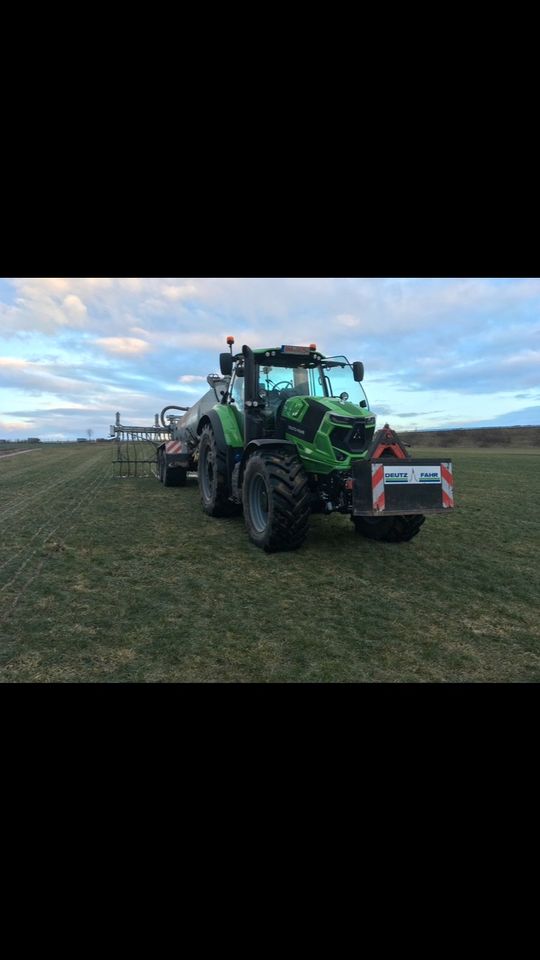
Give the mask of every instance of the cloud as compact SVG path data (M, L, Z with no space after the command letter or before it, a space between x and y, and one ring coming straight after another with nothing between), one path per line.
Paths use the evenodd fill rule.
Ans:
M129 332L139 337L150 338L152 337L152 333L146 329L141 327L136 326L131 328Z
M161 294L167 299L173 301L177 301L195 297L198 291L196 286L192 284L188 284L183 286L166 285L161 288Z
M19 358L0 358L0 388L15 388L34 395L42 393L67 393L77 395L88 386L84 381L65 375L61 365L50 364L44 364Z
M48 293L52 295L63 295L69 290L70 282L67 278L30 278L32 279L22 280L19 289L24 295L33 296L40 296L40 294Z
M0 431L3 433L17 433L20 431L27 431L29 427L31 427L34 421L31 418L26 420L12 421L0 421Z
M445 390L473 394L511 391L526 387L535 389L540 381L540 351L524 350L497 360L472 359L464 361L458 357L451 358L427 356L415 359L414 365L389 375L389 379L402 385L404 389L417 391L418 389Z
M424 417L429 418L434 416L444 411L429 410L406 412L395 411L388 410L387 412L391 413L394 416L401 418L413 418Z
M273 320L279 333L289 340L291 322L300 335L313 339L314 332L327 336L330 323L337 329L384 337L400 332L424 331L434 325L441 331L448 325L449 331L471 327L471 320L477 318L490 325L492 319L511 309L516 320L525 316L531 302L540 297L540 279L501 280L450 278L437 279L321 278L23 278L12 280L18 299L18 321L32 314L35 323L48 331L65 323L62 307L66 298L77 297L86 309L94 324L108 323L108 335L124 335L126 312L142 327L147 327L146 319L156 321L156 331L161 327L158 318L168 317L170 310L175 310L175 322L186 321L192 330L197 311L202 311L204 321L214 329L230 322L255 329L259 342L266 343L269 319Z
M0 368L8 369L15 369L19 370L29 366L29 361L24 359L14 358L4 358L0 357Z
M361 323L360 319L351 314L341 314L335 317L336 322L339 326L343 326L348 328L352 328L359 327Z
M5 362L0 368L0 387L42 398L45 405L59 409L77 401L123 407L144 419L174 395L182 403L182 394L199 390L209 372L217 372L227 334L234 334L238 351L244 343L259 346L316 342L321 351L365 361L367 396L382 399L381 415L412 416L399 413L414 404L432 412L413 414L424 421L445 403L447 419L467 409L473 396L477 406L491 396L511 405L510 394L532 403L540 381L540 279L444 278L11 278L0 282L0 332L3 343L13 339L15 358L2 346ZM24 407L18 396L7 401L12 410ZM453 401L464 397L460 410Z
M15 334L26 331L40 330L49 335L62 328L84 328L87 320L87 309L82 299L76 293L70 292L70 281L65 278L23 278L14 282L17 295L11 308L2 315L2 323L6 334Z
M110 337L108 338L99 338L94 342L101 346L108 352L115 354L126 355L130 356L142 354L152 349L151 345L142 339L127 337Z
M492 427L515 426L540 426L540 406L536 406L510 411L494 417L490 419L480 420L462 420L458 422L447 423L441 424L442 428L451 426L456 427L466 427L475 428Z
M72 318L80 318L86 316L87 312L88 312L86 306L78 296L71 294L64 298L63 305Z
M83 413L91 414L99 412L99 408L94 404L90 405L79 404L68 407L56 408L44 405L34 410L20 410L6 411L6 415L14 417L29 417L36 418L44 415L51 417L79 416ZM102 412L109 412L107 406Z
M144 281L140 278L118 278L119 287L129 292L138 294L143 291L144 287Z

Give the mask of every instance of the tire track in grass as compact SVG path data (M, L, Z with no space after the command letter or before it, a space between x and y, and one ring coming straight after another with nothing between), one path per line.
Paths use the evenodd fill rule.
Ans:
M38 529L26 543L24 547L12 555L0 565L0 573L20 557L27 553L28 548L31 543L37 539L50 524L50 517L46 522L41 525ZM66 516L70 516L73 511L69 508L73 505L71 503L67 508L60 512L55 511L55 520L63 519ZM84 489L86 498L90 489L91 491L97 482L106 478L106 476L96 478ZM57 525L47 536L44 542L61 527L61 523ZM6 588L0 588L0 594Z
M20 490L16 497L0 515L0 521L4 522L7 518L7 523L12 519L17 519L21 512L29 509L34 503L55 490L55 495L62 490L69 487L72 481L86 472L88 468L88 464L81 464L82 468L75 472L71 473L68 478L63 477L44 488L41 487L32 495L22 498ZM13 506L20 501L20 506Z
M0 487L1 495L0 504L1 508L0 515L0 520L8 517L13 508L19 505L22 497L29 497L35 490L41 479L43 462L40 458L34 458L29 469L7 471L1 468L5 465L0 463ZM30 464L25 463L23 467L27 468ZM19 462L14 466L19 467Z
M69 487L73 480L78 478L94 466L98 457L90 461L83 461L78 468L70 472L68 477L62 477L45 487L39 487L33 495L22 497L20 489L16 496L6 507L0 514L0 522L7 518L7 523L11 519L17 518L22 511L26 510L34 503L54 490L58 493L58 488L64 488ZM13 506L20 501L18 508Z
M75 522L64 528L64 521L77 514L81 514L81 507L87 506L94 501L108 478L108 470L98 477L85 489L80 499L76 501L72 508L65 511L60 522L46 534L45 538L39 544L26 558L12 577L0 590L0 595L3 594L19 580L22 573L36 556L59 530L63 529L63 536L67 536L75 526ZM3 622L6 621L17 605L20 599L27 591L30 584L34 582L40 574L47 557L42 556L34 572L24 583L11 604L4 608L8 615Z
M33 449L31 449L4 454L0 454L0 460L15 457L27 453L36 452L37 447Z
M69 502L64 509L56 507L54 497L47 498L47 505L54 513L54 517L48 516L38 529L17 553L11 554L0 566L0 573L17 558L27 551L28 546L50 525L51 520L56 521L61 517L65 515L71 505ZM80 479L80 470L76 474L71 473L68 478L64 477L62 481L63 485L60 491L56 483L56 496L65 492L65 490L71 486L74 480ZM95 457L92 461L86 461L83 465L87 471L96 467ZM43 488L36 492L36 497L41 497L51 490L51 484L47 487ZM23 506L28 507L28 499L25 499ZM2 529L6 529L4 524ZM87 492L88 487L84 488Z

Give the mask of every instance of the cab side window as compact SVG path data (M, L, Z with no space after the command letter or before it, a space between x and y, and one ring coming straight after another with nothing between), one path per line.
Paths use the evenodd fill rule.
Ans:
M244 409L244 376L235 376L233 384L231 386L231 396L234 401L234 407L242 413Z

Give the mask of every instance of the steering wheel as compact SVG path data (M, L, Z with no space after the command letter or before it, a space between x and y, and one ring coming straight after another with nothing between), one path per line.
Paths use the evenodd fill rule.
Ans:
M283 389L292 389L293 385L291 381L287 381L283 380L284 381L280 381L274 385L273 383L273 391L279 391L283 385Z

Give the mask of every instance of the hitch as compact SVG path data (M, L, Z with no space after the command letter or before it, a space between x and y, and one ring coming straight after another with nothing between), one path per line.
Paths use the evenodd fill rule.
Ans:
M368 450L369 458L376 459L387 456L393 456L399 459L409 459L404 445L395 432L387 423L385 426L374 435L372 442Z

